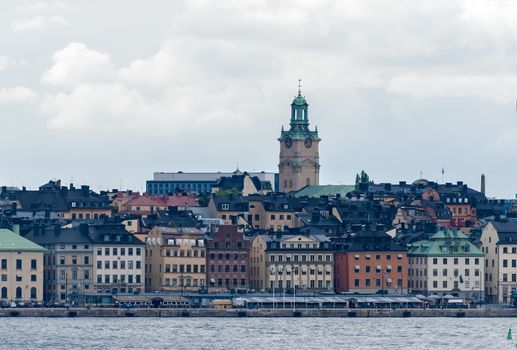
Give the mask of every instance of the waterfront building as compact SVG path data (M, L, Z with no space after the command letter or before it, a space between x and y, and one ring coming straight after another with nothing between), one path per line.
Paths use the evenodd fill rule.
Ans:
M319 174L320 170L319 157L319 143L321 140L318 135L317 126L314 131L309 129L308 104L305 98L301 94L300 88L298 94L291 104L291 112L290 127L287 131L282 127L281 135L278 139L280 144L279 171L279 192L288 192L297 191L306 186L319 185Z
M93 290L99 293L138 293L144 291L145 244L132 234L125 229L123 224L111 224L89 225L84 224L79 227L85 235L89 235L92 241L93 247Z
M45 301L55 303L76 302L80 302L85 294L97 292L92 289L93 266L93 242L86 229L82 229L78 226L71 228L61 228L60 224L52 227L41 227L37 225L24 237L48 249L44 255L44 297Z
M482 251L486 254L485 261L485 288L488 302L495 303L510 304L511 294L517 292L517 222L513 221L505 222L496 222L494 221L487 224L483 230L480 238Z
M409 266L409 288L411 292L419 294L444 296L450 294L454 296L476 300L484 300L484 274L485 254L471 242L465 234L455 229L444 228L433 234L427 239L414 242L409 244L408 256Z
M178 191L193 192L200 194L208 194L212 192L212 186L222 177L230 177L241 172L237 170L234 172L185 172L180 171L176 173L156 172L153 175L153 180L146 181L146 192L150 194L159 195L173 193ZM278 191L278 174L276 173L262 171L260 172L248 172L249 176L256 177L263 183L270 182L274 191Z
M334 263L332 246L330 240L325 235L301 234L296 235L290 234L274 233L259 235L253 239L250 254L250 288L259 291L263 290L274 291L272 290L294 292L294 289L306 292L328 292L334 290Z
M13 231L6 229L0 229L0 301L6 301L29 302L43 302L43 273L44 269L43 258L45 248L19 235L19 226L14 226Z
M351 233L335 245L335 274L336 278L335 287L336 292L380 293L406 293L408 277L407 270L407 249L393 240L390 236L385 233L383 226L379 225L374 229L367 228Z
M206 260L205 235L198 227L171 227L155 226L148 234L146 240L146 287L147 291L159 291L163 292L168 291L197 291L206 288Z
M243 227L236 225L220 225L214 227L206 236L207 278L206 278L209 291L245 290L249 288L248 268L249 262L250 240L245 236Z

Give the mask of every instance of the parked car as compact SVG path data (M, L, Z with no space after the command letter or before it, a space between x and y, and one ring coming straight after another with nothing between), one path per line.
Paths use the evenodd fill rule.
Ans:
M17 306L17 304L15 302L11 302L10 305L11 308L16 308Z

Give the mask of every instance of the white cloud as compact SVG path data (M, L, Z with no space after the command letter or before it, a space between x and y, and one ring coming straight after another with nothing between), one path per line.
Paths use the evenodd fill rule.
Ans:
M504 75L458 75L404 74L393 77L389 82L387 89L388 93L400 94L420 98L445 97L451 98L462 97L483 98L498 103L511 103L515 101L517 89L517 78L512 76Z
M104 81L110 78L112 71L112 67L110 55L89 49L84 43L72 43L57 52L52 56L53 66L43 74L42 81L47 84L65 86L71 86L88 82L93 82Z
M21 86L5 88L0 88L0 104L7 104L24 103L31 102L37 99L37 94L29 88Z
M119 84L98 84L96 85L80 85L76 87L69 93L59 93L55 95L49 95L44 98L41 107L43 112L51 114L52 116L48 123L49 127L56 129L104 128L113 128L122 125L127 125L127 122L134 116L140 116L144 115L148 107L143 99L138 92Z
M0 72L5 70L11 66L15 64L15 63L13 60L6 56L0 56Z
M46 28L53 27L63 27L68 25L68 21L60 16L55 16L47 17L40 15L35 16L20 18L16 19L11 22L11 29L15 31L24 32L33 30Z
M66 8L66 4L63 2L50 2L41 1L37 2L29 3L16 6L11 12L16 13L24 13L39 12L51 9L51 10L62 9Z

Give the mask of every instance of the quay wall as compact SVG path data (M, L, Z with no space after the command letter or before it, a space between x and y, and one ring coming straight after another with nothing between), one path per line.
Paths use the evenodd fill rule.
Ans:
M258 309L183 309L179 308L171 309L161 308L133 309L129 310L118 308L31 308L6 308L0 310L0 317L388 317L474 317L478 318L491 317L517 317L517 309L492 309L488 308L464 309L345 309Z

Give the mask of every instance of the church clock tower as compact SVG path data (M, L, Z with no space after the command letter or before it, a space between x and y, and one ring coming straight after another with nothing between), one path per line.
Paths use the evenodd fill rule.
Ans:
M282 126L281 136L277 139L280 143L279 176L279 188L280 192L287 192L296 191L308 185L319 185L319 170L320 168L318 151L320 139L318 136L317 126L314 131L309 130L308 103L301 94L300 83L299 85L298 94L291 104L291 110L290 129L286 132Z

